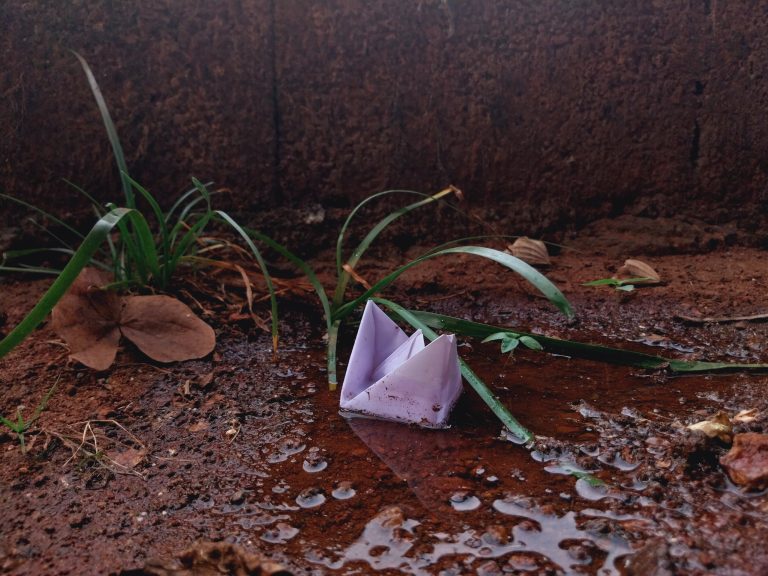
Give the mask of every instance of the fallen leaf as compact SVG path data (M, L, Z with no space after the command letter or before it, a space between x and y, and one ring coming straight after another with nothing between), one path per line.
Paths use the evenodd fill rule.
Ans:
M114 463L121 467L129 470L134 468L146 457L146 449L142 448L138 449L130 448L116 454L106 454L112 461Z
M91 368L99 371L106 370L113 362L117 353L120 336L119 321L121 310L120 298L114 291L101 289L112 281L112 276L95 268L84 268L67 292L52 310L52 326L55 332L66 341L70 349L72 358Z
M202 388L207 387L213 380L214 372L212 371L199 377L197 381L197 385Z
M509 252L514 256L532 265L541 265L546 266L551 264L547 248L544 242L523 236L516 239L514 243L508 246Z
M52 310L52 325L57 334L65 340L70 349L72 358L95 370L106 370L114 361L122 333L150 358L162 362L180 361L207 356L215 346L215 334L212 328L194 314L190 308L178 300L168 296L130 296L123 298L113 291L101 288L112 281L112 275L94 268L84 268L67 292Z
M753 422L759 418L759 411L755 408L750 409L746 409L741 411L732 418L733 422L740 423L749 423Z
M223 542L197 542L190 548L169 558L149 560L136 574L142 576L214 576L218 575L237 576L288 576L292 574L280 565L256 554L250 552L240 546Z
M122 333L150 358L160 362L169 362L193 359L208 355L214 349L216 340L214 331L209 325L195 315L188 306L176 299L168 296L157 295L153 296L132 296L125 298L120 324Z
M717 438L728 444L732 441L733 433L733 426L728 416L724 412L720 411L710 418L687 426L688 430L702 433L710 438Z
M632 259L627 259L622 267L619 268L614 278L621 279L627 279L634 278L639 279L633 283L638 285L643 284L648 285L661 283L661 278L657 271L648 264L640 260Z
M755 433L736 434L733 446L727 454L720 458L720 463L726 471L733 482L738 485L754 490L761 490L768 487L768 435Z

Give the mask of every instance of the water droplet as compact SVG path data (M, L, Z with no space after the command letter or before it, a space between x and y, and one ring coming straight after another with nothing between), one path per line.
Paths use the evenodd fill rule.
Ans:
M303 464L303 470L309 473L317 473L327 469L328 464L321 454L319 448L314 447L309 450Z
M356 491L352 486L351 482L345 481L341 481L333 491L332 494L333 497L339 500L344 500L352 498L356 495Z
M450 498L450 503L454 510L459 511L471 511L480 507L481 503L480 499L473 495L467 492L455 492Z
M279 522L274 527L267 530L261 535L261 539L271 543L282 544L293 538L299 533L299 529L292 526L286 523Z
M626 461L620 454L616 453L612 454L608 453L603 453L598 458L599 461L607 465L612 466L622 471L631 471L635 469L639 466L639 463L631 463Z
M305 472L312 473L317 473L322 471L326 469L328 465L326 461L322 459L314 462L309 462L311 461L305 459L303 463L303 468Z
M576 481L575 488L578 495L586 500L595 501L603 499L609 496L609 492L608 487L604 484L598 484L590 483L586 478L581 478Z
M313 487L304 490L296 497L296 503L303 508L313 508L321 505L327 500L322 490L323 489Z

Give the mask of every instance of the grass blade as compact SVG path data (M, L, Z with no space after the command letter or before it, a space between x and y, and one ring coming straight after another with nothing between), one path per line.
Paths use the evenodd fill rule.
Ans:
M533 433L526 429L509 411L498 398L464 361L460 359L460 364L462 375L509 431L523 443L528 443L534 439ZM435 340L438 336L427 323L423 322L416 314L388 300L380 298L372 298L373 301L386 307L410 325L417 329L421 329L425 337L431 340Z
M431 258L451 254L468 254L478 256L492 260L506 267L519 274L536 288L553 304L569 318L575 315L569 302L558 288L542 274L530 265L511 255L494 249L478 246L462 246L430 252L404 265L380 280L362 295L342 306L335 313L335 319L340 319L347 315L359 305L388 286L407 270Z
M99 248L113 228L126 217L137 220L143 219L139 213L127 208L115 208L99 220L93 227L55 281L24 319L0 342L0 358L6 355L40 324L71 285L84 267L88 265L92 256Z
M81 239L85 236L74 228L53 215L37 207L22 200L0 192L0 198L6 199L31 210L43 216L64 228L77 237Z
M78 52L71 51L78 60L86 75L90 87L100 112L113 152L120 176L123 192L125 196L127 207L132 209L136 207L135 200L131 186L127 177L128 171L123 150L114 124L105 100L99 86L91 69L87 62Z
M271 276L260 252L247 232L233 219L226 213L217 209L213 214L217 215L237 232L244 240L252 252L258 264L263 275L269 292L271 307L271 322L273 345L273 350L276 352L278 348L278 340L279 336L278 329L278 311L276 295Z
M751 371L768 371L768 364L740 364L676 360L654 355L600 345L590 344L555 338L520 331L513 329L475 322L430 312L412 311L415 316L426 325L436 329L441 329L464 336L482 339L501 332L511 332L520 336L526 336L539 343L545 352L645 369L667 369L674 373L697 373L746 370Z
M247 233L268 246L277 252L304 273L308 280L315 290L321 303L324 313L326 321L326 328L330 331L332 325L331 320L332 315L331 310L330 303L325 290L316 275L313 269L303 260L294 254L282 245L271 238L253 229L245 228Z
M347 262L353 270L362 256L379 234L388 226L398 218L417 208L436 201L449 194L456 193L457 189L452 186L432 195L428 195L418 192L406 190L392 190L378 193L367 198L357 205L346 219L337 238L336 257L338 282L333 300L334 308L339 306L343 300L344 294L350 278L350 274L343 270L342 259L342 249L344 236L352 219L363 206L373 200L389 194L402 193L423 196L424 199L406 206L389 214L374 226L355 249Z

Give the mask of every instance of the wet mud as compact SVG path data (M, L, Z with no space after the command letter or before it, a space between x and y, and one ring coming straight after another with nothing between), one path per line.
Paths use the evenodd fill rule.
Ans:
M684 427L717 413L757 409L757 419L736 425L736 432L766 431L768 375L736 373L682 377L523 350L502 357L496 344L460 339L459 352L537 438L532 450L504 438L497 420L467 386L447 430L426 430L382 421L339 416L337 392L328 392L319 310L310 294L295 293L282 302L283 346L273 355L269 337L247 321L231 321L226 297L243 298L238 292L208 299L190 287L204 284L205 278L193 277L180 294L215 327L219 341L215 354L203 360L167 365L154 364L126 343L110 372L97 373L67 362L67 351L47 325L0 363L1 410L7 416L23 403L30 411L58 378L58 388L27 441L30 453L23 455L11 434L1 436L0 501L3 517L0 570L14 574L150 574L148 566L166 562L198 541L230 543L299 574L763 574L768 572L766 492L748 492L733 485L717 462L729 447L692 436ZM736 248L699 255L648 257L667 283L629 293L581 286L582 282L611 275L622 261L608 243L588 251L562 250L547 272L577 307L579 322L571 325L499 267L458 257L408 272L388 295L411 306L549 335L620 346L678 358L767 363L768 324L756 322L690 325L675 315L744 315L765 312L763 296L768 285L768 256L759 250ZM46 282L15 280L3 283L4 330L16 323L44 289ZM392 254L358 270L365 277L374 277L394 261ZM355 326L346 327L339 358L348 359Z

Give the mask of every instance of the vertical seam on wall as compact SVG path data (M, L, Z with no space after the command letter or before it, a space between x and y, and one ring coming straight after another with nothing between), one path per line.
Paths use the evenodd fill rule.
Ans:
M281 113L279 99L279 86L277 72L277 49L276 26L276 0L269 0L269 51L271 70L271 90L273 133L272 168L272 177L271 196L274 204L279 203L283 198L281 182L281 137Z

